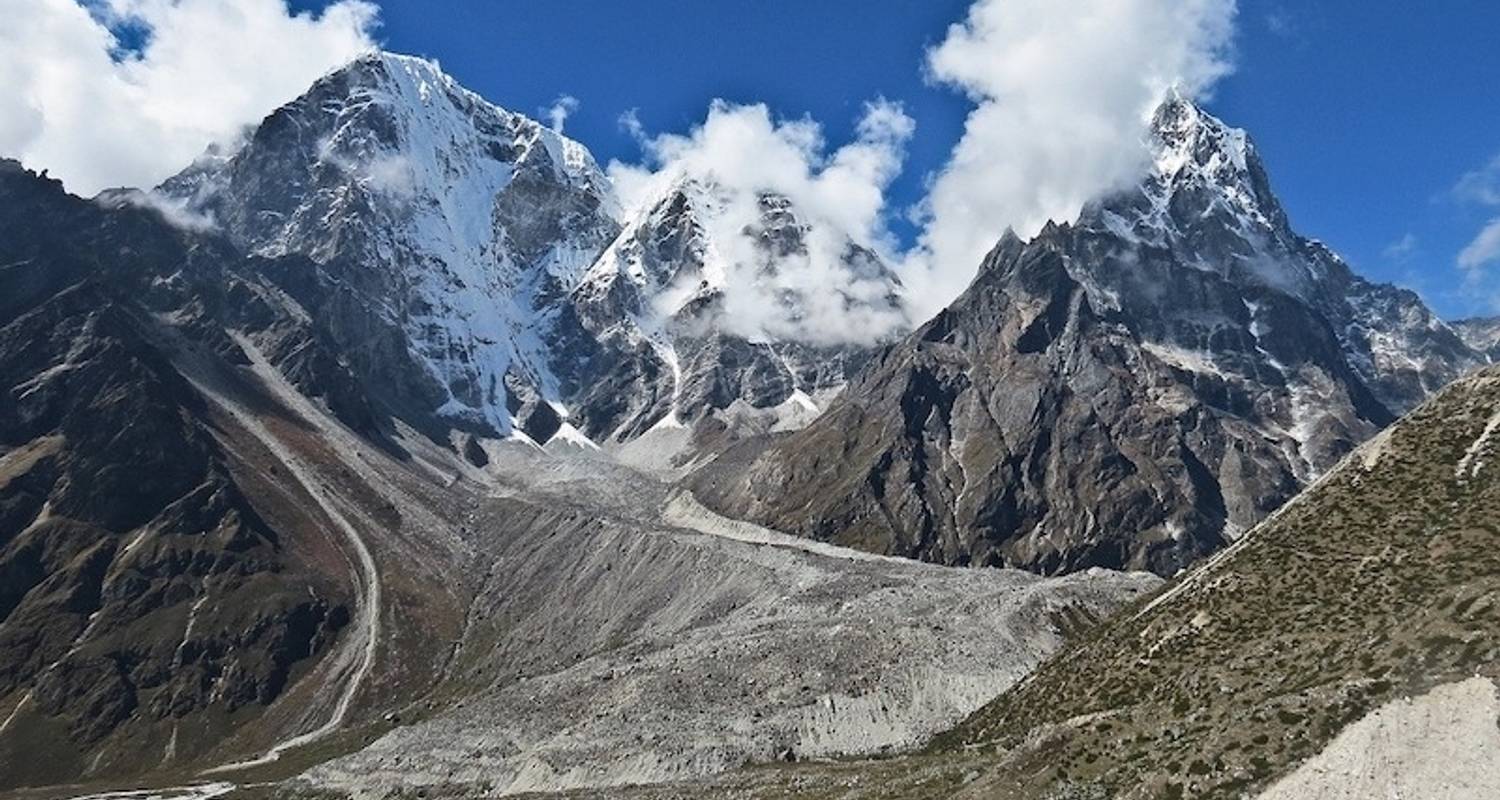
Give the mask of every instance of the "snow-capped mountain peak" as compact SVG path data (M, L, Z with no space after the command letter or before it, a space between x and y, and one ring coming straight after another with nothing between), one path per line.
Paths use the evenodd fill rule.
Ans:
M269 255L300 253L313 257L353 299L363 321L345 320L353 337L379 327L397 353L370 354L370 372L389 370L376 360L410 360L422 375L404 380L403 400L460 426L508 434L516 427L517 408L536 402L558 403L560 391L546 340L550 306L570 291L618 230L619 205L609 181L585 148L534 120L500 108L464 88L429 60L377 51L323 76L301 97L271 114L232 159L201 163L161 188L219 221L246 248Z
M324 293L338 297L324 325L347 352L351 365L399 415L432 421L432 428L503 437L520 432L539 442L575 429L597 441L627 441L665 420L693 422L736 405L755 411L778 407L798 392L822 397L841 386L868 343L809 341L802 329L823 318L808 301L841 304L867 316L898 315L894 276L873 253L812 228L787 197L728 191L709 176L667 176L628 212L586 148L534 120L496 106L464 88L429 60L374 52L322 77L303 96L270 114L233 156L203 159L159 190L219 224L242 248L267 255L301 254L317 262ZM782 267L834 239L834 265L877 289L860 294L808 293L795 282L805 271Z
M1255 225L1281 233L1286 225L1285 215L1270 188L1262 162L1248 134L1242 129L1232 127L1204 111L1189 99L1173 91L1152 116L1151 147L1153 154L1154 185L1161 191L1160 200L1170 204L1171 196L1198 191L1209 193L1200 203L1220 202L1231 212Z

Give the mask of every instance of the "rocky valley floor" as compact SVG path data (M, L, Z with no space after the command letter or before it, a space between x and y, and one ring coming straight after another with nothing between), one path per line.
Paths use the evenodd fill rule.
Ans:
M749 764L881 754L908 750L961 720L1033 669L1074 634L1161 585L1155 576L1094 571L1054 580L1009 570L957 569L861 553L788 536L715 515L687 494L588 450L556 442L548 452L523 443L488 443L490 464L482 471L407 432L399 459L346 430L254 356L252 393L186 359L179 366L231 425L252 433L277 468L293 475L330 517L343 520L352 582L363 588L338 661L311 686L306 719L285 721L280 738L219 753L219 760L155 771L139 780L255 784L291 777L278 792L376 796L398 793L491 795L698 780ZM28 792L24 796L79 796L93 789Z

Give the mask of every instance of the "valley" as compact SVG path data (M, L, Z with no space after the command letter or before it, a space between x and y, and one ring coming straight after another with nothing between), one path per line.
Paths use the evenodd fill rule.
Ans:
M333 70L250 129L154 188L109 190L87 200L16 161L0 160L0 613L0 798L7 800L330 800L348 798L995 798L1005 800L1363 796L1397 785L1407 798L1476 797L1493 790L1500 638L1498 373L1493 319L1444 323L1414 291L1365 279L1328 247L1295 231L1253 140L1171 89L1151 114L1144 173L1026 239L1008 231L987 253L966 290L930 320L915 320L889 244L833 225L826 208L768 188L746 193L710 171L661 171L628 195L580 141L468 91L431 60L372 50ZM830 271L838 292L799 282L811 265Z

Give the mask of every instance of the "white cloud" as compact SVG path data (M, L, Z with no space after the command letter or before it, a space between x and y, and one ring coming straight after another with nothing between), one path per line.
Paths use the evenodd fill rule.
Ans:
M320 75L374 46L369 35L376 23L377 7L362 0L337 0L318 14L291 14L283 0L96 0L87 9L74 0L0 0L0 115L0 152L60 177L72 192L88 195L112 186L150 187L189 164L211 143L228 140L281 104L297 96ZM119 43L109 29L125 23L147 35L144 47L115 61Z
M392 154L380 155L363 160L351 159L339 153L331 139L324 139L319 142L319 161L331 164L348 173L365 186L376 191L397 199L409 199L415 191L415 175L410 159L404 155Z
M1500 261L1500 216L1489 222L1486 226L1466 248L1458 255L1458 263L1461 268L1475 275L1483 267Z
M906 266L907 283L918 290L910 297L919 316L926 317L954 298L972 278L982 257L1009 226L1025 237L1037 232L1048 219L1071 220L1088 200L1139 178L1146 164L1145 136L1151 114L1172 86L1189 96L1201 96L1232 69L1228 60L1237 8L1233 0L976 0L964 22L951 27L945 40L927 54L931 78L964 91L976 104L947 166L936 176L921 214L927 220L921 244Z
M706 221L726 273L723 325L751 338L765 336L825 342L875 339L906 321L902 313L842 302L844 297L875 301L888 289L883 282L855 275L843 258L850 240L888 256L893 249L884 223L886 187L899 172L914 123L897 104L880 101L867 105L854 140L829 153L820 125L808 119L777 121L765 105L735 105L716 100L703 123L685 135L645 136L633 114L622 117L622 125L643 141L647 165L610 164L609 173L627 209L650 203L678 180L691 179L711 187L719 210ZM765 257L758 240L745 232L761 221L760 197L768 192L789 198L806 231L807 254L778 263L775 277L768 278L759 268ZM797 293L804 301L800 315L790 315L777 298L787 289Z
M1388 260L1396 262L1406 262L1418 251L1419 241L1415 234L1408 232L1399 239L1388 245L1383 252L1383 256Z
M632 108L622 113L617 120L620 130L624 132L645 152L650 152L651 139L639 117L638 109Z
M118 194L112 198L115 203L143 208L156 211L165 221L174 226L186 230L199 232L212 230L217 227L216 221L211 214L203 213L190 208L189 201L169 198L156 193L131 189Z
M1462 176L1451 192L1461 202L1490 207L1500 206L1500 155L1496 157L1482 167ZM1500 261L1500 216L1491 220L1459 254L1457 260L1458 266L1468 273L1468 285L1472 285L1481 278L1483 268Z
M1454 196L1462 201L1492 206L1500 206L1500 156L1496 156L1485 166L1464 175L1453 189Z
M562 135L567 119L580 108L580 101L575 97L565 94L558 96L551 106L541 110L543 114L549 122L551 129Z

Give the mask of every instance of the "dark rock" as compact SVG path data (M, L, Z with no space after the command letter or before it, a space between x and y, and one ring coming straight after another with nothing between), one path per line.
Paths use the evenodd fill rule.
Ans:
M19 769L0 770L0 788L78 779L88 755L132 752L161 732L155 726L167 720L218 718L246 707L265 708L283 695L293 672L324 656L349 618L343 574L326 575L294 546L303 531L272 528L236 474L234 444L177 366L179 360L202 361L230 373L250 361L234 336L300 337L308 357L331 360L285 306L238 314L246 299L276 294L254 266L223 241L171 228L156 213L131 204L97 205L67 195L55 184L8 166L0 170L0 260L17 289L0 300L0 518L0 695L30 698L0 737L0 753ZM219 744L216 736L179 743L180 756L191 760ZM127 758L94 776L150 766ZM239 712L247 725L257 712Z

